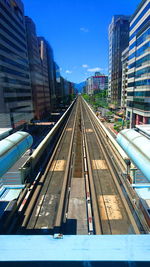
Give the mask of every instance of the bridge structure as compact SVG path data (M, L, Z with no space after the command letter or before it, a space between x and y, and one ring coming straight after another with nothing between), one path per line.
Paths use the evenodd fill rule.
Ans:
M71 261L75 263L77 260L81 265L95 266L96 262L100 262L106 266L111 262L112 266L129 266L120 264L139 264L143 262L146 264L150 261L149 222L148 212L142 204L141 198L137 193L133 185L132 175L131 175L134 164L128 154L122 148L104 125L95 114L91 107L79 96L64 114L58 122L23 165L20 169L21 176L26 183L18 199L15 200L6 207L4 214L1 219L0 251L2 251L0 258L1 263L5 264L14 262L18 264L29 262L30 263L37 263L54 264L54 262L66 264ZM14 244L13 250L11 244ZM7 257L8 261L4 261Z

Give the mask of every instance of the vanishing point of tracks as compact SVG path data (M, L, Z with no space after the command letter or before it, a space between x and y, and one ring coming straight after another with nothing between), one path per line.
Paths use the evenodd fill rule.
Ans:
M139 234L140 232L119 184L117 176L107 154L107 149L104 145L102 140L96 123L90 111L80 96L74 106L53 153L47 167L36 186L34 193L24 213L23 219L20 228L24 231L41 231L47 233L53 233L60 232L66 234Z

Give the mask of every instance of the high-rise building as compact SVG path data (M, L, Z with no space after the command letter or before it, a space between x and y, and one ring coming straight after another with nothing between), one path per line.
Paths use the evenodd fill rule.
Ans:
M46 64L44 57L45 52L40 50L44 49L44 44L42 47L42 44L39 52L39 48L38 41L36 34L36 28L34 23L31 18L27 17L25 17L26 28L27 38L27 43L29 60L30 72L31 79L32 95L34 111L34 118L39 119L37 120L41 119L47 115L50 110L50 96L49 89L48 78L45 73L44 67ZM41 56L40 54L41 51Z
M53 52L52 48L48 42L46 41L47 56L48 64L48 71L49 79L50 91L51 107L53 110L56 106L56 93L55 89L56 85L56 70L55 65Z
M74 83L69 81L69 95L71 95L75 94L75 84Z
M92 86L92 77L88 77L86 81L86 93L90 95L94 94L93 93Z
M26 36L25 24L24 17L24 8L21 0L6 0L0 0L0 127L11 127L15 128L22 127L26 123L30 121L33 117L32 97L29 67L27 47Z
M43 37L38 37L40 53L43 66L43 72L46 79L45 83L46 81L47 86L49 86L50 102L51 110L53 110L56 106L56 69L56 64L55 66L53 51L48 41ZM48 80L47 78L48 76Z
M52 107L51 105L50 88L49 71L48 57L47 46L47 41L42 37L38 37L38 41L39 47L40 55L42 70L43 81L44 93L44 97L45 109L48 111L50 111Z
M129 21L130 17L128 16L120 15L117 15L113 16L111 24L109 26L109 82L108 95L109 101L118 105L122 104L121 103L121 97L122 77L122 64L121 59L122 53L127 46L128 46L129 40Z
M127 95L128 79L128 61L129 51L129 47L127 47L122 53L122 60L121 58L122 64L122 83L121 98L121 108L125 108L124 109L126 108Z
M68 80L64 79L64 92L65 96L68 96L69 94L69 84Z
M60 69L56 62L55 63L55 67L56 79L55 84L56 100L56 106L58 107L62 100L63 96L62 80L60 73Z
M107 90L108 88L108 76L104 75L100 74L102 73L96 72L94 76L89 77L86 82L86 84L87 90L86 90L88 94L92 94L100 92L102 90Z
M136 124L143 124L150 123L150 0L143 0L131 18L130 27L130 35L129 50L128 73L128 77L127 100L127 116L130 120L130 125L132 128Z

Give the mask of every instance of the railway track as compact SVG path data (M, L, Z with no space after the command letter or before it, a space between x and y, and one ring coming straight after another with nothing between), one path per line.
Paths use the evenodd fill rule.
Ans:
M47 232L51 231L57 224L58 226L58 221L61 220L61 216L60 207L63 202L63 198L65 194L66 182L66 178L68 174L68 168L70 160L70 149L72 141L74 128L74 123L76 115L76 103L70 115L68 120L51 157L46 169L40 179L37 185L34 193L32 197L28 206L23 215L24 218L22 222L20 227L21 231L29 230L33 230Z
M93 192L94 196L91 200L95 200L94 206L94 210L96 214L95 221L95 228L96 234L139 234L140 231L130 209L121 189L120 185L117 179L117 173L115 172L110 160L107 154L107 148L103 146L102 140L97 127L86 105L83 102L83 112L84 124L86 136L86 140L88 156L89 160L88 161L89 167L93 181Z
M103 143L101 135L96 122L92 116L90 111L80 96L71 112L70 116L55 148L52 156L36 187L28 206L22 215L23 219L20 227L18 233L22 232L39 233L43 233L47 234L52 233L77 234L140 234L141 230L135 219L129 207L123 191L117 177L118 173L114 167L107 149Z

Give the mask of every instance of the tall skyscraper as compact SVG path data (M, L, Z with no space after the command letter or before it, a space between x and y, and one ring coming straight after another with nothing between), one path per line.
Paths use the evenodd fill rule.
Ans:
M42 37L38 37L39 43L39 45L41 57L41 60L44 54L44 59L43 64L46 64L44 68L43 67L43 71L48 71L48 76L49 87L50 99L51 108L52 110L55 106L56 98L55 85L56 87L56 71L54 59L53 51L49 43L46 39ZM47 76L47 75L45 72L46 76ZM46 80L47 82L47 77Z
M127 47L122 53L122 60L121 58L122 64L122 83L121 98L121 107L125 109L126 107L127 95L128 79L128 61L129 51L129 47Z
M48 64L48 72L49 76L50 90L50 94L51 102L52 110L56 105L56 94L55 89L56 73L55 64L54 59L53 50L49 43L47 41L46 43L47 48Z
M28 53L29 59L30 72L31 80L32 93L34 112L34 118L38 119L42 119L43 117L47 116L48 112L50 112L50 96L48 78L48 70L47 59L47 55L45 55L44 41L40 41L40 50L38 40L36 34L36 28L34 23L31 18L27 17L25 17L26 26L27 38Z
M130 120L130 125L132 128L136 124L145 124L150 123L150 0L143 0L133 15L131 19L130 26L130 35L129 50L128 73L128 77L127 100L127 116Z
M94 94L93 93L92 86L93 83L92 80L92 76L90 77L88 77L86 81L86 93L90 95Z
M63 97L62 87L61 84L61 80L60 69L56 62L55 63L55 67L56 79L55 84L56 100L56 104L57 108L58 106L61 102Z
M43 84L44 88L44 92L45 96L44 95L45 103L45 108L50 111L52 107L50 103L51 103L50 91L50 87L49 72L48 56L47 47L47 41L42 37L38 37L38 42L39 46L40 56L42 68Z
M122 77L122 64L121 59L122 53L127 46L128 46L129 40L129 21L130 17L128 16L120 15L116 15L114 16L113 16L111 24L109 26L109 83L108 96L110 101L116 103L114 104L120 105L121 101L121 97Z
M20 127L31 120L33 117L32 97L29 67L27 48L26 38L26 34L24 16L24 10L23 6L22 1L18 0L12 1L14 0L0 0L0 127L11 127L16 128Z

